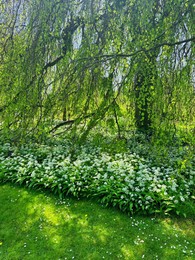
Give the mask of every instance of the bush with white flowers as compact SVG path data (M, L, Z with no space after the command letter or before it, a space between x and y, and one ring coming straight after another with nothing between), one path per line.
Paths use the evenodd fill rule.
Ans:
M149 213L174 211L178 213L178 205L193 198L195 187L195 170L191 167L186 168L185 174L171 166L154 166L153 162L134 153L129 152L112 154L89 145L80 146L72 156L69 152L71 144L43 145L20 147L22 148L12 148L9 144L5 144L0 147L0 181L3 182L9 181L14 182L35 188L45 188L50 190L62 197L68 194L78 197L83 196L88 196L97 198L102 204L115 206L126 212L132 213L136 212ZM10 149L13 152L9 153Z

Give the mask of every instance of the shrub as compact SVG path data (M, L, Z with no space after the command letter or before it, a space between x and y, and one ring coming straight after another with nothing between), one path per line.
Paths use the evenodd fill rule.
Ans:
M181 169L172 165L157 166L152 159L144 158L135 153L128 152L112 154L113 153L103 152L100 148L96 148L89 144L81 146L74 152L74 161L69 153L71 145L70 143L59 144L24 146L16 149L7 144L0 147L0 181L9 181L14 182L35 188L44 188L48 189L62 197L69 193L77 197L84 196L96 197L99 201L105 205L112 205L132 214L136 212L141 212L147 214L151 214L161 212L167 213L170 211L180 214L180 204L191 199L193 195L195 174L193 168L189 166L185 168L185 174L182 174ZM11 154L8 152L12 150Z

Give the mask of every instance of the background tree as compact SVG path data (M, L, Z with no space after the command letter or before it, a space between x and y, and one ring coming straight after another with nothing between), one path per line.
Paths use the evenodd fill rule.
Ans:
M130 120L138 130L156 133L169 129L173 130L178 129L181 124L193 124L194 106L194 40L194 4L192 0L186 1L175 0L169 1L163 0L131 1L127 0L97 1L74 0L68 1L37 0L19 1L1 1L0 34L1 32L0 49L1 60L0 67L0 116L2 132L17 139L29 134L39 136L46 132L53 131L66 124L77 125L82 123L82 138L103 119L113 117L119 132L120 126L119 110L123 111L123 118L126 118L126 128Z

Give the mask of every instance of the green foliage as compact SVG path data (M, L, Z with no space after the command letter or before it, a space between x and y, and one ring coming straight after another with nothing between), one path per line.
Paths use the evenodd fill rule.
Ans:
M0 139L3 145L0 146L0 181L10 181L36 188L47 188L62 197L66 195L97 197L102 204L112 205L130 213L141 212L146 214L175 212L182 215L180 204L194 199L194 150L195 140L194 127L195 123L194 52L195 28L193 0L187 2L179 0L163 1L150 0L102 1L58 1L48 0L10 1L0 3L0 26ZM48 140L50 134L64 137L63 133L69 133L72 139L57 142ZM98 131L98 135L90 137L93 130Z
M136 128L142 132L149 131L153 133L153 139L158 140L161 135L173 140L173 132L179 133L181 125L187 127L194 124L194 109L195 105L193 69L194 53L194 0L189 0L187 3L179 0L165 1L143 0L109 1L71 1L34 0L30 1L5 1L1 3L0 8L2 22L0 22L0 55L1 59L0 70L0 130L2 137L18 143L32 136L37 140L44 139L47 133L64 121L70 121L79 132L82 127L82 140L86 137L93 128L103 123L109 128L116 129L121 137L121 126L127 130ZM185 136L192 144L195 139L188 128Z
M35 188L48 189L62 198L68 194L78 197L82 196L95 197L102 203L107 206L111 205L119 208L131 214L138 212L145 214L164 213L174 212L178 214L184 213L180 209L180 204L185 204L186 201L193 201L195 187L194 156L188 159L184 157L184 151L174 157L175 151L169 155L167 160L161 161L156 160L152 153L143 156L138 153L128 151L128 145L123 151L120 140L119 139L119 146L115 145L115 150L108 143L107 152L95 146L89 141L85 145L79 146L75 149L73 158L70 153L72 145L70 141L47 145L36 144L24 146L17 148L12 147L7 144L1 147L0 167L1 177L1 181L9 181L14 182ZM93 142L97 142L96 137ZM104 143L101 147L105 147ZM117 146L119 153L117 154Z

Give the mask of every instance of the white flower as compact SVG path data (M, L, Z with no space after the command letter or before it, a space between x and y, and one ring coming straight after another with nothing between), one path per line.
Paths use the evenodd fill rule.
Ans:
M123 192L126 192L124 193L128 194L128 190L127 187L123 187L125 188L122 188Z
M96 176L97 179L100 179L101 178L101 174L98 173Z
M107 177L107 173L106 173L103 175L104 179L107 179L108 175Z
M151 200L151 196L147 196L146 199L147 200Z
M80 160L78 160L74 162L74 165L78 167L79 166L81 165L82 161Z
M35 177L36 175L35 171L34 170L31 174L31 177Z

